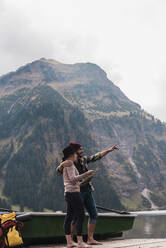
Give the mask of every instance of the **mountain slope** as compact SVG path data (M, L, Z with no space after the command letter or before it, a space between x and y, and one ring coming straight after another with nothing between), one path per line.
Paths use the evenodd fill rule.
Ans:
M1 118L0 129L0 150L1 154L0 167L0 171L3 175L4 180L3 189L3 194L8 197L9 202L5 204L19 205L22 211L26 207L30 209L42 211L44 209L64 209L63 190L63 186L62 179L56 175L56 168L59 163L62 156L62 149L72 140L77 140L87 147L88 149L95 144L88 130L88 126L85 118L82 112L78 108L71 105L57 92L48 86L37 86L31 89L20 89L13 94L0 99ZM114 196L115 200L114 206L122 208L116 194L109 183L108 187ZM75 121L77 118L77 126Z
M56 61L42 58L20 68L15 72L10 73L0 78L0 155L0 172L3 177L2 183L3 187L2 200L7 196L11 204L19 204L22 208L26 207L38 210L45 208L57 209L64 208L62 179L55 175L55 167L59 162L62 155L61 150L71 141L76 141L81 143L85 149L85 153L90 154L104 149L114 144L118 144L121 149L117 152L111 153L98 162L99 170L93 180L96 189L94 193L98 203L103 204L107 198L107 207L115 207L122 208L122 205L129 209L144 209L154 207L166 207L166 161L165 157L166 147L166 125L141 109L140 105L129 100L118 87L113 84L102 69L93 63L82 63L71 65L63 64ZM15 183L19 188L15 194L12 188ZM51 199L54 194L57 198L62 200ZM91 169L94 165L89 165Z

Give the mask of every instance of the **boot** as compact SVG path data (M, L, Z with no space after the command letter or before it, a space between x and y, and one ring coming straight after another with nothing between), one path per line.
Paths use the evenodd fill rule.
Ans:
M94 223L88 223L88 238L87 243L90 245L102 245L102 243L95 240L93 236L94 234L96 224Z

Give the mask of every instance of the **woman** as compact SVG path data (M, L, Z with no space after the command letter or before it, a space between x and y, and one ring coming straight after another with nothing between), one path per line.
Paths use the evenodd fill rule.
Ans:
M78 171L74 165L74 163L77 159L77 155L76 153L70 145L63 150L64 157L63 160L64 162L60 164L63 168L63 176L65 192L65 199L67 203L67 213L65 218L64 225L65 234L67 242L67 247L90 247L85 243L83 242L82 233L82 227L85 215L82 200L80 194L80 184L83 179L93 174L93 170L90 170L80 175L79 175ZM77 221L76 222L76 228L77 240L78 244L74 242L73 241L71 235L71 224L73 217L75 217ZM68 164L65 167L64 164Z

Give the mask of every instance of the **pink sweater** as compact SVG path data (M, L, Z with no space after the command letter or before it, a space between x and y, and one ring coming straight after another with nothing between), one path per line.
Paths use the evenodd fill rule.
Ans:
M65 192L80 192L80 184L82 180L83 179L85 178L90 174L89 171L86 172L80 175L79 175L78 171L74 165L73 163L71 166L64 167L63 172L63 177Z

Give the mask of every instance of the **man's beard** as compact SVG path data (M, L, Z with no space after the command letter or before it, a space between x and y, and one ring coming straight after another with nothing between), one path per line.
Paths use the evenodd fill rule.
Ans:
M83 156L83 153L77 153L79 159L80 158Z

